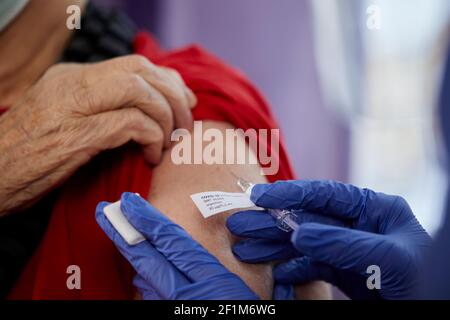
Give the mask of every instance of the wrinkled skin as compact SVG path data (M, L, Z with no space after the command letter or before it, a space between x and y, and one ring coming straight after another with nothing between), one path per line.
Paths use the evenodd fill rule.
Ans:
M142 145L146 160L151 164L158 164L164 148L169 146L171 131L177 127L191 128L192 116L190 110L196 103L196 99L191 90L187 88L179 74L174 70L154 65L142 56L130 55L95 64L60 64L52 67L30 88L19 102L0 118L0 170L2 178L0 182L0 216L32 204L35 200L70 176L74 171L101 151L118 147L132 140Z

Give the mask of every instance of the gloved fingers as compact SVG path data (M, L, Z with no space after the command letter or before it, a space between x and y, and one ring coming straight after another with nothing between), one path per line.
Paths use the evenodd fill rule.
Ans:
M182 274L159 252L146 241L140 243L135 245L129 245L114 228L107 219L103 211L104 207L110 203L102 202L97 205L96 214L96 220L98 224L108 237L114 243L121 253L130 263L139 275L143 278L157 291L159 295L165 298L169 297L173 291L178 287L187 285L191 282Z
M318 213L310 212L303 210L297 210L299 211L295 211L296 216L295 220L297 224L301 225L305 223L319 223L328 225L346 227L350 227L351 225L347 219L347 221L345 220L330 216L325 215Z
M328 265L312 260L310 257L302 256L293 259L287 262L281 263L279 265L275 266L273 271L274 281L281 284L300 284L318 280L322 280L334 284L335 276L334 268Z
M396 247L392 241L385 236L358 230L326 225L315 223L305 223L300 226L292 235L291 241L296 249L303 254L310 257L316 261L324 263L339 269L351 271L361 274L365 273L368 266L373 265L378 265L383 262L382 259Z
M272 296L273 300L292 300L295 298L295 294L294 287L290 284L281 284L275 283Z
M358 218L365 208L366 201L369 196L376 195L374 192L366 189L361 189L351 185L333 181L289 180L291 181L280 181L270 184L257 184L252 188L251 199L256 205L266 208L291 209L300 209L332 216L342 219L354 219Z
M136 229L144 235L149 242L154 247L183 274L189 279L194 282L229 273L229 272L218 260L207 251L197 242L183 229L178 225L174 223L152 206L145 200L136 194L127 192L122 194L121 201L121 209L128 220Z
M278 240L284 240L286 241L290 239L290 233L284 231L277 227L275 219L266 211L247 210L238 212L230 216L227 220L226 224L231 233L237 236L247 238L256 238Z
M141 295L142 300L163 300L163 297L159 296L157 292L154 288L150 286L148 282L138 274L134 277L133 282L133 284L138 290Z
M269 239L282 241L290 239L290 233L284 231L277 227L276 221L267 211L247 210L238 212L230 216L227 220L227 226L231 233L239 237ZM304 223L315 222L319 223L345 227L349 224L340 219L306 211L301 210L297 210L294 212L296 216L294 219L299 225Z
M231 248L235 256L241 261L249 263L258 263L270 261L282 260L286 260L299 255L299 252L294 248L290 242L282 242L264 239L247 239L238 242Z
M379 298L378 290L368 290L366 283L367 275L362 275L349 271L342 271L326 264L315 261L308 256L291 259L293 260L278 265L274 268L273 275L275 281L281 284L300 284L318 280L321 280L329 283L337 287L352 299L356 298L366 300Z

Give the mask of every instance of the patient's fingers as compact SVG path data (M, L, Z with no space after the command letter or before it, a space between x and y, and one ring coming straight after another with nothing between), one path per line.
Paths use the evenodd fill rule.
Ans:
M142 242L136 245L128 245L122 237L109 222L104 214L103 209L110 203L102 202L97 206L96 213L96 221L105 233L114 243L122 254L130 263L139 275L147 281L156 291L158 295L166 299L170 299L177 288L188 285L191 282L181 273L158 251L147 241Z
M217 259L208 252L183 229L174 223L143 199L135 194L131 193L124 193L121 198L121 208L129 222L140 232L144 235L151 244L169 261L183 273L193 282L200 281L215 277L219 275L226 275L230 273Z
M334 268L330 266L313 260L309 257L304 256L302 257L297 257L287 262L281 263L275 267L273 273L275 281L282 284L300 284L318 280L323 280L333 284L335 284L335 275L336 273Z

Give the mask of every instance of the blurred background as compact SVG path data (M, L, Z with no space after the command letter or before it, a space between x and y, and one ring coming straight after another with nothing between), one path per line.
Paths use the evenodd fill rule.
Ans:
M436 107L442 67L450 34L449 22L450 2L446 0L245 0L96 0L99 5L117 7L126 11L138 26L150 30L165 48L175 48L196 42L207 48L228 63L244 71L268 99L278 120L297 174L299 178L335 179L403 196L408 200L420 221L429 232L434 233L439 225L447 186L443 163L440 158L439 123L436 114Z

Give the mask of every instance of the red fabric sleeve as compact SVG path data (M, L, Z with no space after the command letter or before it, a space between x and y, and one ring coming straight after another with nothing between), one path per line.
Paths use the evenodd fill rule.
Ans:
M116 201L124 191L137 192L144 195L149 193L151 178L151 168L146 164L137 145L130 144L125 147L103 153L82 168L63 185L53 210L47 231L37 250L25 269L10 295L9 299L133 299L134 291L132 284L133 270L97 225L94 216L96 204L101 201ZM196 46L172 52L165 53L161 51L154 40L146 33L139 33L135 40L135 52L145 56L155 63L177 69L198 97L199 102L193 113L196 120L214 120L228 122L238 128L272 129L277 127L267 104L258 92L241 73L225 65L215 57ZM270 181L295 178L282 143L280 149L280 169L276 175L267 177ZM81 270L81 290L68 290L66 283L69 276L66 269L71 265L78 265Z

